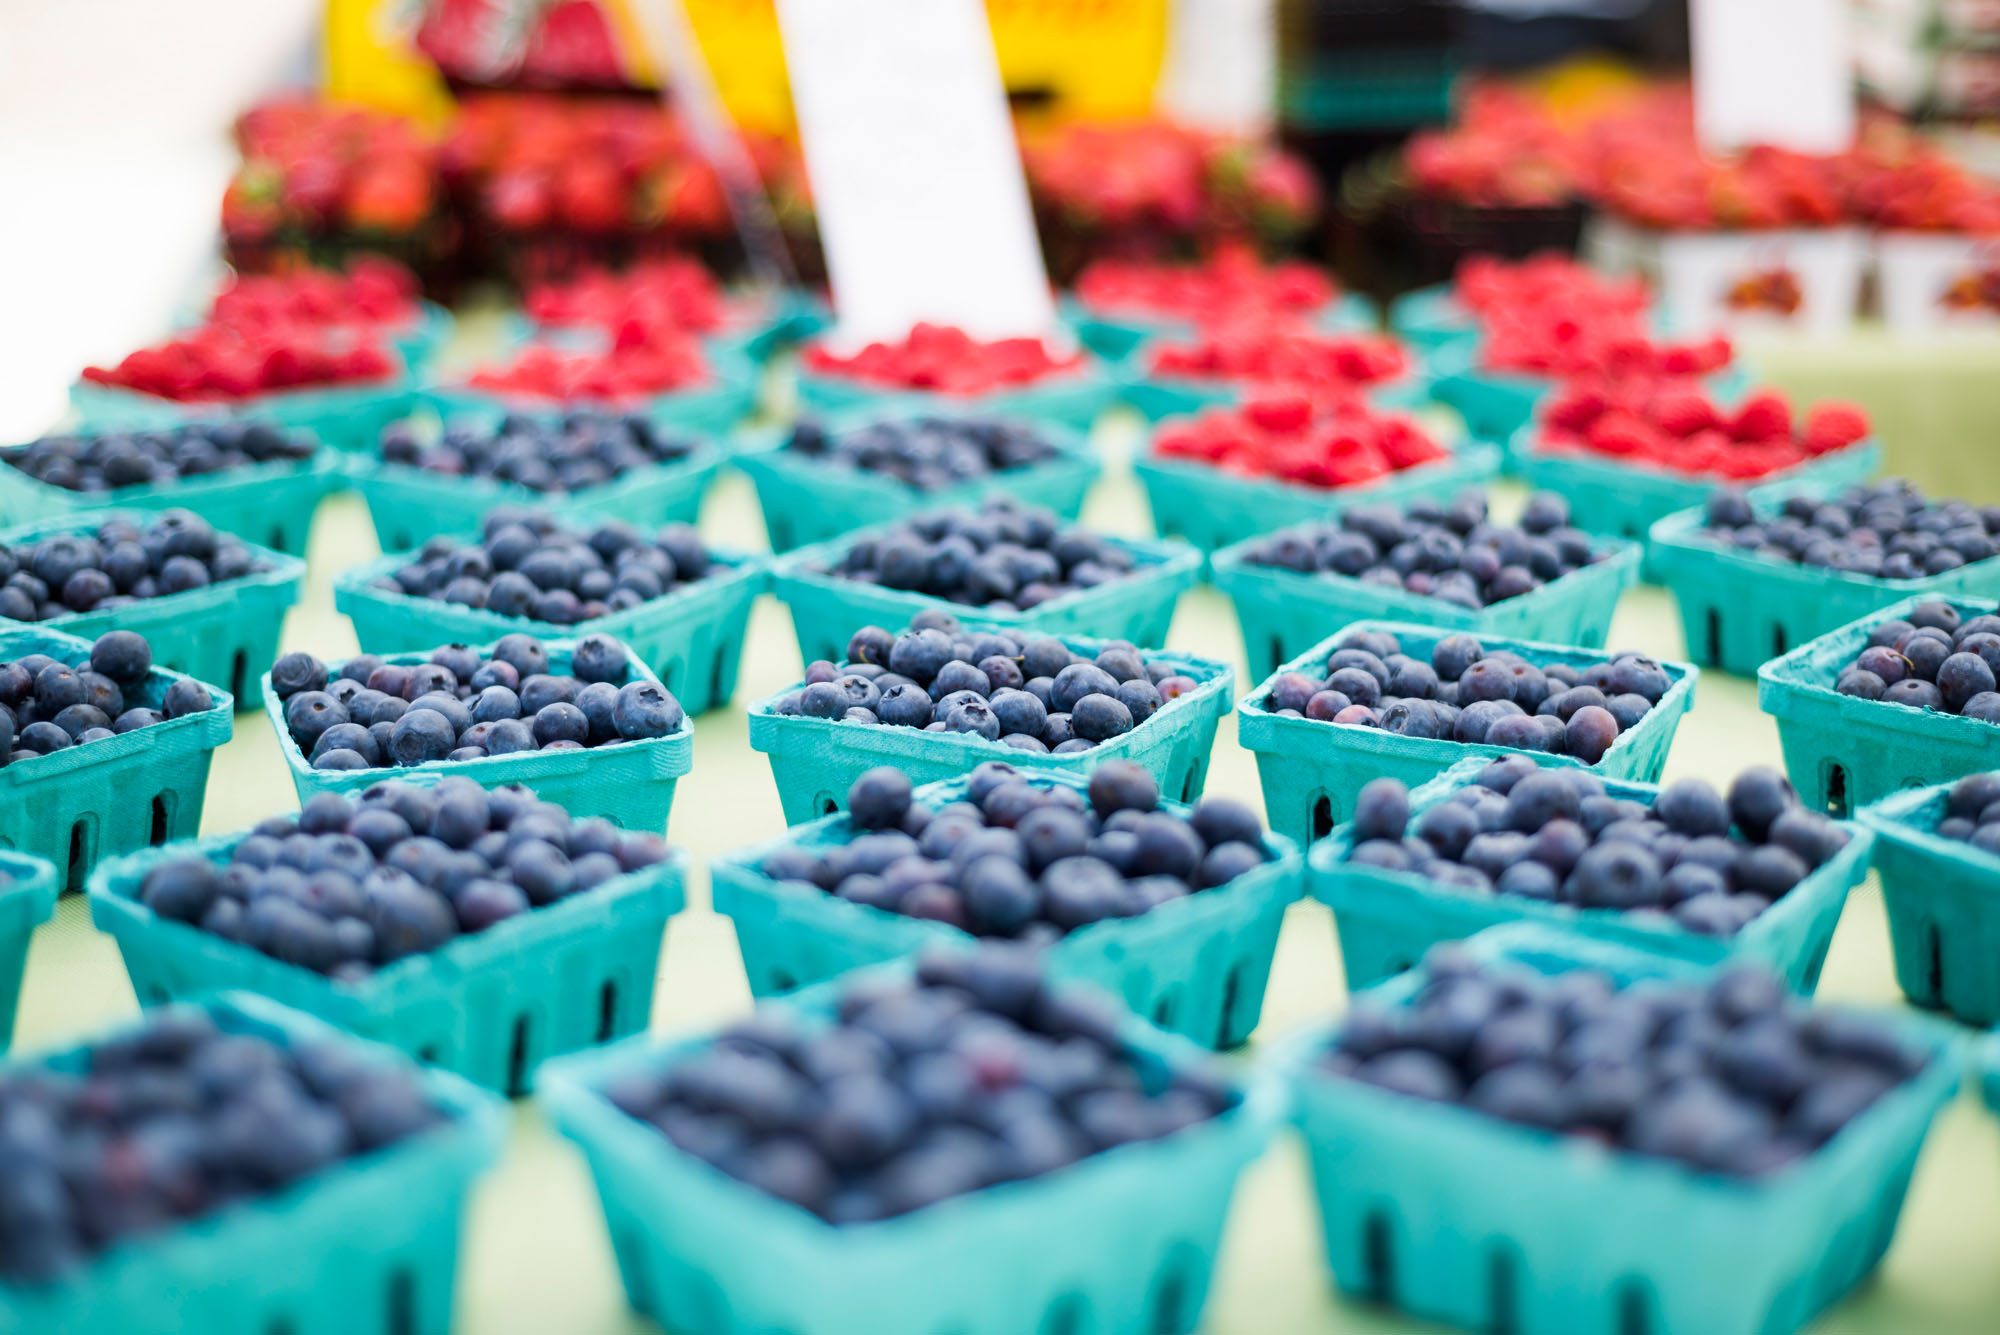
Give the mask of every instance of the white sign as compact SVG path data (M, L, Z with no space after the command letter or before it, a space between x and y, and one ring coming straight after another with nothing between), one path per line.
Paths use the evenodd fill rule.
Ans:
M1690 14L1697 131L1704 146L1720 153L1751 143L1771 144L1809 153L1835 153L1852 145L1855 114L1847 0L1692 0Z
M984 6L980 0L777 0L786 61L838 318L837 345L901 338L918 321L959 326L980 339L1046 335L1054 329L1054 311Z

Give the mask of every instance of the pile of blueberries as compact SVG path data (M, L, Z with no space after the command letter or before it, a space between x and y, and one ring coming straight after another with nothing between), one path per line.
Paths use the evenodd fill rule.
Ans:
M1948 602L1932 601L1918 604L1906 618L1887 619L1870 630L1869 643L1838 675L1835 689L1843 695L1962 715L1991 723L2000 723L2000 615L1988 614L1965 619Z
M2000 771L1968 776L1956 782L1948 792L1944 817L1934 831L1941 837L1968 843L1988 853L2000 855Z
M1488 651L1471 634L1446 635L1435 644L1428 664L1404 654L1398 638L1386 632L1355 631L1343 637L1328 659L1324 678L1297 672L1280 673L1271 683L1267 706L1276 714L1384 730L1401 736L1510 747L1572 756L1588 764L1598 763L1622 733L1636 726L1671 688L1672 680L1660 663L1631 651L1579 670L1564 664L1534 665L1512 651Z
M1029 423L993 419L926 416L903 420L882 420L835 435L814 418L800 420L784 444L787 450L841 468L891 478L919 492L935 492L1002 472L1046 463L1061 453Z
M121 517L106 518L92 531L52 534L13 548L0 548L0 617L25 622L39 622L85 612L129 606L137 601L181 593L252 574L263 567L247 545L233 536L218 533L204 518L184 509L169 509L141 525Z
M823 848L786 845L765 856L759 870L775 881L808 883L851 903L951 925L981 936L1016 938L1033 945L1046 945L1072 931L1106 919L1138 916L1162 904L1229 883L1266 863L1263 830L1254 811L1228 798L1206 797L1185 816L1158 809L1158 785L1150 773L1130 761L1106 760L1091 776L1087 790L1035 781L1003 762L986 762L971 771L966 797L933 810L912 804L909 778L885 766L864 772L848 790L849 823L860 833L847 844Z
M40 652L0 664L0 767L215 708L214 698L206 687L191 678L179 678L166 689L157 707L139 703L153 663L151 648L143 637L132 631L110 631L92 643L86 662L72 665Z
M1408 791L1397 779L1372 780L1357 796L1350 864L1421 875L1438 885L1624 913L1627 921L1653 923L1717 937L1731 936L1836 854L1849 838L1836 822L1805 807L1782 773L1763 767L1747 769L1731 785L1726 800L1702 779L1682 779L1662 787L1653 805L1608 796L1598 777L1576 767L1539 768L1525 755L1493 760L1472 782L1411 820Z
M766 1006L681 1061L623 1079L606 1096L628 1115L655 1128L677 1147L756 1189L841 1226L895 1217L1004 1182L1034 1179L1120 1145L1159 1139L1208 1121L1238 1104L1239 1096L1219 1070L1203 1063L1163 1073L1136 1063L1118 1035L1118 1017L1090 996L1048 986L1033 950L989 943L975 950L932 950L918 957L913 980L871 977L847 984L832 1024L814 1024L779 1006Z
M1435 947L1425 959L1422 990L1404 1007L1358 1002L1322 1062L1324 1069L1401 1095L1459 1105L1508 1122L1612 1145L1626 1152L1672 1161L1703 1173L1750 1179L1768 1175L1812 1154L1884 1096L1925 1068L1929 1055L1904 1043L1889 1026L1866 1016L1809 1007L1791 997L1776 978L1756 966L1732 966L1703 983L1642 983L1619 989L1607 975L1585 969L1551 976L1479 963L1460 947Z
M1463 492L1447 503L1416 499L1403 505L1363 505L1348 510L1331 523L1309 524L1282 531L1251 547L1248 558L1252 563L1304 573L1329 573L1474 609L1523 595L1602 558L1589 535L1571 526L1567 502L1553 493L1534 493L1516 526L1490 523L1486 495L1476 489Z
M686 717L677 700L656 681L628 680L630 659L625 646L608 636L594 634L576 642L568 675L551 674L548 650L538 639L519 633L501 637L488 655L459 643L435 650L424 664L395 664L366 653L344 663L331 678L328 666L310 654L295 651L280 658L269 674L291 737L316 770L350 770L468 760L543 750L575 750L664 737L678 731Z
M342 982L360 982L376 969L586 891L666 859L666 846L656 835L625 833L606 819L578 819L519 785L490 790L456 775L430 787L394 781L373 785L354 800L333 792L314 795L299 814L267 818L235 845L226 864L195 854L158 863L142 878L137 898L152 911Z
M180 425L157 430L109 431L97 435L53 435L0 453L0 461L44 483L70 491L92 493L155 484L225 472L255 464L302 461L313 454L316 442L304 434L289 434L269 424L251 422Z
M1907 479L1889 478L1851 487L1830 500L1804 495L1789 497L1771 520L1760 520L1743 489L1727 488L1712 492L1705 505L1705 531L1710 538L1768 561L1814 566L1884 580L1914 580L2000 555L2000 506L1975 507L1962 501L1930 501Z
M1059 638L969 629L947 614L926 609L901 636L870 625L850 638L845 664L820 660L808 665L803 686L780 697L773 707L778 714L975 735L1027 752L1066 754L1089 750L1142 724L1168 702L1197 689L1198 683L1163 658L1150 662L1126 641L1110 641L1092 657L1073 653Z
M32 1064L0 1074L0 1249L0 1283L40 1286L59 1282L118 1245L284 1190L349 1158L373 1153L422 1133L446 1120L410 1070L357 1056L336 1043L310 1039L287 1047L255 1034L226 1032L202 1009L179 1005L149 1012L135 1028L92 1045L77 1068Z
M408 564L372 582L376 588L414 598L429 599L565 626L634 608L701 579L711 572L712 558L694 528L684 524L668 525L649 538L622 520L604 520L588 530L569 528L548 512L534 508L502 506L486 515L480 540L468 541L442 536L430 538Z
M491 429L462 422L447 423L439 440L427 446L410 422L391 423L380 436L379 447L383 461L449 476L479 477L511 483L539 493L570 493L602 485L636 470L683 460L695 449L691 440L662 435L651 421L640 414L616 415L577 409L558 420L509 414Z
M1050 511L1022 505L1007 497L992 497L976 511L948 508L910 517L881 532L852 542L828 573L847 580L931 595L949 602L1000 612L1027 610L1052 599L1129 575L1137 564L1132 554L1111 540L1062 521Z

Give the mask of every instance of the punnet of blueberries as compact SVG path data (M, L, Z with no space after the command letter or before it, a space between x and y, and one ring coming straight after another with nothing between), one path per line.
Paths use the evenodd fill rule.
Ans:
M1730 937L1832 858L1849 840L1839 823L1806 808L1781 772L1759 766L1741 772L1724 797L1702 779L1680 779L1661 788L1653 804L1608 795L1602 780L1578 767L1540 768L1526 756L1508 756L1486 764L1473 781L1412 819L1408 790L1394 778L1372 780L1358 795L1347 862L1353 865L1416 874L1446 887L1624 913L1627 921L1674 925L1707 936Z
M888 419L836 432L811 417L797 423L785 441L784 450L838 468L890 478L918 492L936 492L1002 472L1034 466L1057 458L1062 452L1030 423L973 417L923 416L909 419Z
M472 780L454 775L430 787L395 780L374 785L353 799L334 793L315 794L297 816L268 817L232 848L225 863L195 853L158 863L141 879L136 898L160 917L184 923L341 982L361 982L378 968L580 894L667 859L666 844L653 834L627 833L602 818L578 819L519 785L487 790Z
M1964 617L1949 602L1929 601L1917 604L1906 617L1885 619L1870 631L1868 645L1837 675L1836 690L1842 695L1944 712L2000 725L2000 615L1988 614Z
M447 424L438 440L427 443L410 422L391 423L381 434L379 446L383 461L442 475L484 478L514 484L539 493L570 493L605 484L639 469L682 461L694 451L693 441L661 434L651 421L640 414L618 415L576 409L558 420L509 414L490 427L455 421Z
M846 663L817 661L807 666L804 684L773 702L776 714L979 736L1026 752L1066 754L1089 750L1142 725L1169 702L1196 690L1200 684L1169 659L1147 656L1125 641L1108 641L1094 656L1076 653L1056 637L965 627L957 619L934 609L918 614L910 629L897 636L875 625L862 628L849 640Z
M240 578L265 568L249 547L238 538L217 532L205 519L185 509L169 509L142 524L116 516L76 531L52 534L10 547L0 545L0 617L25 622L38 622L96 610L108 610Z
M661 1132L673 1145L758 1190L839 1226L900 1216L995 1185L1041 1178L1101 1152L1186 1132L1238 1105L1240 1096L1217 1067L1206 1062L1173 1067L1138 1061L1119 1036L1119 1016L1091 995L1049 986L1034 950L988 943L975 950L931 950L918 957L913 979L865 975L847 984L833 1016L823 1022L780 1004L766 1006L690 1054L658 1069L625 1075L604 1092L615 1107Z
M606 520L587 527L569 527L548 512L534 508L503 506L488 512L478 541L442 536L430 538L407 564L373 581L374 588L415 598L431 599L550 624L568 625L635 608L702 579L718 567L695 530L686 524L667 525L648 536L623 521Z
M198 681L181 677L167 687L157 706L146 704L144 688L153 663L151 647L137 632L119 630L106 633L92 644L87 657L72 663L38 652L0 663L0 766L26 761L215 708L212 693Z
M1752 1179L1767 1177L1813 1154L1885 1096L1920 1072L1931 1058L1879 1019L1798 1002L1773 975L1752 965L1730 966L1704 982L1639 983L1620 989L1607 975L1586 969L1551 976L1482 964L1460 947L1445 946L1426 955L1421 988L1406 1006L1359 1000L1321 1063L1323 1070L1411 1098L1458 1105L1496 1119L1686 1166L1696 1172Z
M1403 505L1376 504L1351 507L1332 522L1304 525L1281 531L1249 548L1249 562L1308 574L1328 573L1476 609L1525 594L1603 558L1589 535L1571 526L1567 502L1559 495L1539 492L1531 496L1517 526L1492 523L1483 491L1471 488L1445 503L1415 499Z
M680 730L686 715L676 699L657 681L631 678L631 658L622 643L606 635L588 635L574 644L569 674L552 674L549 650L536 638L519 633L503 636L488 652L457 644L435 650L424 663L394 663L365 653L333 669L312 655L296 651L280 658L269 673L291 738L316 770L351 770L477 759L539 751L577 750L666 737Z
M1067 524L1050 511L1023 505L1007 497L991 497L976 510L947 508L913 516L851 543L827 573L848 580L930 595L945 601L1000 612L1027 610L1050 600L1130 575L1137 563L1131 553L1113 541L1081 527Z
M0 1073L0 1147L6 1166L0 1180L0 1283L39 1286L64 1281L110 1250L293 1187L343 1162L405 1141L447 1121L412 1070L364 1058L338 1042L310 1039L285 1046L254 1033L232 1031L195 1006L174 1006L148 1012L137 1026L88 1046L77 1063L23 1065Z
M1743 489L1725 488L1712 493L1705 504L1703 533L1710 539L1768 561L1812 566L1877 579L1908 580L1941 573L2000 555L2000 506L1977 507L1961 501L1929 500L1908 479L1890 478L1853 486L1829 499L1797 494L1785 500L1773 518L1761 519Z
M1948 792L1943 816L1936 828L1936 834L1944 838L1967 843L1989 854L2000 855L2000 771L1970 775L1956 782Z
M181 425L154 430L110 431L92 435L55 435L0 451L0 462L51 486L74 492L97 493L222 473L256 464L302 461L313 455L317 443L305 433L291 433L258 421Z
M1509 650L1488 650L1471 634L1447 635L1436 642L1427 662L1404 654L1399 639L1389 632L1356 630L1342 637L1320 677L1301 672L1281 673L1271 681L1266 706L1276 714L1381 730L1402 736L1500 746L1572 756L1590 765L1600 762L1619 736L1639 724L1674 684L1666 668L1642 655L1628 651L1581 669L1558 663L1537 665Z
M851 903L944 923L975 934L1047 945L1074 930L1105 920L1137 916L1163 904L1227 884L1270 860L1256 813L1229 798L1206 797L1185 815L1162 810L1155 778L1136 764L1112 758L1092 773L1087 789L1036 780L1002 762L986 762L971 771L965 797L932 810L912 802L909 778L886 766L865 771L849 788L847 822L858 834L846 844L816 849L789 843L765 855L758 870L775 881L808 883Z

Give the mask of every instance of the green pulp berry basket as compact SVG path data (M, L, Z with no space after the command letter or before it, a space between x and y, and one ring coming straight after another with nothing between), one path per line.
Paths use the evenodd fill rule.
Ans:
M1134 461L1133 470L1144 488L1156 531L1210 551L1288 526L1328 520L1354 505L1446 499L1467 486L1482 487L1494 479L1499 470L1499 452L1488 445L1466 445L1447 457L1358 486L1334 488L1313 487L1273 479L1242 476L1204 463L1147 454Z
M1121 362L1147 343L1158 338L1180 340L1194 337L1197 327L1188 319L1129 309L1121 311L1093 310L1075 296L1066 296L1059 303L1064 321L1086 348L1111 364ZM1368 332L1376 327L1375 309L1367 297L1347 292L1313 311L1302 312L1299 317L1324 332Z
M139 1001L148 1006L197 997L220 987L256 993L511 1096L527 1092L534 1067L545 1059L641 1032L648 1022L667 920L684 908L685 854L622 876L425 953L401 958L355 983L340 982L185 923L159 917L137 898L145 874L159 863L196 854L222 863L249 831L149 850L105 863L90 879L92 923L115 939Z
M1858 812L1857 820L1875 833L1874 864L1880 876L1898 984L1912 1004L1946 1011L1963 1022L1984 1027L2000 1022L2000 858L1973 845L1936 834L1951 783L1895 794Z
M1059 455L1039 464L992 473L940 491L919 491L898 480L822 462L785 449L788 430L759 432L732 460L754 485L772 549L780 553L923 511L946 506L975 506L990 496L1003 495L1074 521L1101 469L1079 432L1047 422L1036 429L1058 445ZM835 434L884 417L882 413L862 413L828 425Z
M1099 985L1160 1027L1222 1049L1244 1043L1256 1026L1285 908L1299 896L1302 864L1290 841L1269 836L1270 861L1223 886L1193 893L1136 917L1102 921L1073 932L1046 950L1050 976ZM732 919L753 995L765 996L821 981L848 970L910 956L935 942L966 942L972 937L956 927L851 903L804 883L774 881L758 870L763 858L780 846L828 847L848 843L858 831L844 814L794 828L778 839L712 862L711 893L714 910ZM917 801L933 810L966 795L966 781L931 784L917 791ZM1034 786L1084 789L1089 777L1036 769L1023 774ZM1165 810L1182 811L1181 803L1162 803Z
M708 1040L699 1038L664 1045L638 1040L549 1066L537 1089L560 1131L580 1146L598 1190L628 1300L635 1311L675 1331L787 1331L799 1335L878 1335L890 1331L1144 1331L1183 1335L1199 1322L1235 1182L1285 1117L1284 1091L1276 1079L1253 1078L1235 1108L1171 1136L1097 1153L1045 1176L987 1187L901 1217L837 1227L729 1177L613 1105L607 1090L693 1056ZM1199 1059L1193 1047L1128 1018L1120 1035L1146 1081L1159 1080ZM779 1003L821 1024L831 1016L844 980Z
M70 399L86 429L160 427L221 418L264 421L284 427L308 430L329 446L351 452L371 450L382 429L406 413L412 394L408 377L399 373L388 381L267 392L227 401L181 402L115 387L79 382L71 388Z
M80 891L91 868L102 858L193 835L199 828L212 753L233 735L234 700L211 685L216 704L208 710L0 767L0 847L42 858L58 868L64 892ZM0 622L0 663L38 652L75 667L88 663L90 642L36 628L11 628ZM184 674L155 667L140 688L125 693L128 707L160 707L168 688Z
M1163 794L1191 803L1202 794L1217 725L1229 706L1234 671L1217 660L1170 652L1144 654L1149 663L1168 662L1198 683L1197 689L1171 702L1126 734L1074 755L1032 754L972 735L778 714L775 703L799 685L750 706L748 721L750 747L768 755L787 824L795 825L844 810L848 788L866 769L886 765L902 770L917 785L953 778L988 760L1004 761L1028 771L1084 774L1114 757L1139 764L1155 777ZM1065 637L1071 651L1095 656L1103 641Z
M31 936L35 927L52 915L57 895L55 868L42 858L0 850L0 1052L4 1052L10 1040Z
M208 1335L335 1335L447 1335L451 1329L461 1223L472 1184L502 1151L505 1110L494 1098L441 1071L413 1073L447 1120L395 1145L329 1166L288 1189L228 1205L193 1220L179 1221L103 1252L78 1273L44 1288L0 1286L0 1328L23 1335L133 1335L142 1331L200 1331ZM200 1005L222 1031L291 1045L336 1043L371 1065L407 1065L399 1057L258 997L230 992ZM78 1071L89 1056L87 1046L10 1062L13 1073L42 1067Z
M920 611L943 611L971 624L1131 641L1135 646L1164 644L1179 594L1193 586L1202 562L1201 554L1183 543L1120 539L1109 540L1133 556L1134 570L1098 585L1059 596L1026 611L1000 612L950 602L933 596L849 580L832 572L852 545L871 534L865 531L799 550L774 563L772 590L789 608L803 660L839 660L853 631L864 625L907 626Z
M1763 1335L1800 1329L1874 1270L1891 1241L1913 1167L1934 1117L1958 1090L1963 1041L1936 1022L1883 1014L1878 1020L1932 1056L1924 1071L1887 1094L1820 1150L1761 1182L1724 1178L1508 1123L1459 1106L1420 1101L1318 1069L1339 1028L1300 1036L1284 1054L1315 1183L1330 1267L1340 1289L1421 1317L1465 1328L1612 1335L1643 1331ZM1483 933L1471 947L1495 966L1545 976L1584 968L1607 972L1623 988L1691 978L1685 967L1601 943L1530 927ZM1373 988L1370 1001L1403 1005L1423 984L1415 973Z
M1809 806L1843 816L1903 789L1919 787L2000 767L2000 727L1974 718L1842 695L1834 688L1839 675L1867 645L1874 625L1906 614L1919 603L1939 600L1925 595L1890 604L1765 664L1757 671L1759 707L1776 720L1788 775ZM1966 618L1994 612L1994 604L1948 600Z
M1238 743L1255 755L1271 828L1304 847L1330 834L1335 826L1350 820L1359 790L1373 778L1390 777L1416 788L1468 757L1522 754L1545 764L1578 764L1564 756L1448 740L1405 737L1382 729L1279 716L1269 708L1272 681L1268 679L1237 704ZM1622 732L1592 771L1602 777L1653 783L1659 779L1680 720L1693 703L1698 669L1684 663L1664 662L1671 685L1658 703L1632 730ZM1437 642L1452 632L1401 623L1369 621L1348 626L1279 670L1322 676L1326 661L1346 636L1359 631L1395 634L1408 655L1426 663ZM1611 659L1607 653L1513 639L1481 638L1485 649L1513 651L1539 667L1563 663L1579 669Z
M1792 988L1808 996L1814 990L1849 890L1866 876L1873 837L1867 830L1848 824L1848 844L1731 938L1695 934L1671 921L1649 922L1618 910L1590 909L1438 884L1416 874L1347 865L1353 843L1351 823L1313 846L1309 858L1309 892L1333 910L1349 988L1354 990L1411 967L1435 944L1462 939L1488 927L1521 921L1545 924L1553 930L1611 941L1646 953L1707 966L1729 961L1753 961L1781 975ZM1458 763L1410 795L1413 818L1472 781L1490 759L1482 756ZM1654 785L1607 779L1606 794L1652 804L1660 790Z
M902 412L966 413L1050 423L1084 432L1118 399L1118 386L1097 360L1088 358L1080 369L1047 376L1029 384L971 394L956 394L879 387L851 377L814 370L801 363L797 376L798 401L803 411L825 413L856 409L886 409Z
M323 446L307 459L254 464L228 471L153 485L120 488L104 492L75 492L46 484L12 467L0 466L0 522L15 524L44 521L71 512L93 512L107 508L153 511L185 507L219 529L286 554L303 554L314 514L322 497L346 485L346 477L336 451Z
M1764 663L1888 605L1919 594L2000 598L2000 556L1976 562L1940 574L1905 580L1878 579L1816 567L1777 562L1706 539L1703 509L1695 508L1664 517L1651 528L1647 565L1650 575L1675 593L1690 660L1743 676L1755 675ZM1753 492L1753 511L1766 519L1780 505L1778 495Z
M1524 594L1474 610L1444 600L1383 587L1332 573L1311 574L1253 563L1252 553L1267 537L1234 544L1211 556L1211 581L1233 601L1252 670L1268 675L1336 630L1360 619L1381 618L1447 630L1588 648L1602 647L1620 595L1636 581L1642 553L1638 544L1607 538L1596 547L1598 560Z
M1523 428L1511 450L1526 483L1534 490L1557 492L1568 501L1575 526L1594 533L1607 533L1643 541L1654 523L1682 509L1702 505L1711 492L1726 484L1724 479L1680 473L1577 450L1548 452L1535 446L1536 425ZM1879 471L1883 452L1879 441L1870 439L1768 476L1760 485L1831 492L1866 480Z
M300 597L306 569L303 559L251 543L252 554L260 568L242 577L182 592L145 599L120 607L66 615L35 625L89 641L113 630L130 630L147 638L156 665L226 688L242 709L256 708L261 689L255 666L275 660L286 614ZM10 547L54 534L94 532L106 519L119 518L144 526L158 517L150 512L82 510L0 534L0 546Z
M391 575L413 559L410 553L392 555L342 573L334 579L334 606L354 624L362 652L379 654L416 652L444 641L487 643L516 632L547 640L605 634L618 640L639 657L692 715L727 704L734 694L750 608L767 579L764 559L735 553L711 552L713 569L707 576L633 608L563 626L374 587L373 581Z
M414 775L465 776L489 789L519 783L578 817L605 816L625 830L658 833L666 830L678 779L692 768L692 718L684 718L678 731L664 737L568 751L533 751L461 761L438 761L407 768L389 766L360 770L316 770L291 735L284 718L284 704L270 688L268 672L264 676L265 708L301 805L320 792L357 793L383 780L408 778ZM544 641L553 675L567 675L575 640ZM383 655L390 664L413 665L430 661L428 652ZM636 657L632 659L630 680L658 681L652 670Z

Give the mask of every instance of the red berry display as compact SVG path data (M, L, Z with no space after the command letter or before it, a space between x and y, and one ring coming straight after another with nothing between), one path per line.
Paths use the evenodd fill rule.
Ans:
M699 261L677 256L648 261L622 272L593 268L568 281L534 285L525 294L523 304L528 315L544 325L579 325L614 330L628 321L637 321L651 328L708 334L722 328L731 314L724 293L713 275Z
M1262 476L1311 487L1337 488L1361 485L1396 472L1448 457L1448 453L1409 416L1375 411L1358 398L1344 396L1324 407L1303 391L1259 392L1237 407L1212 410L1164 425L1155 437L1154 452L1164 458L1194 461L1246 476Z
M419 315L417 279L406 267L381 257L364 255L351 262L344 271L308 270L282 275L237 275L218 293L209 310L210 322L245 330L269 330L290 326L309 328L350 327L399 327L413 322Z
M86 381L185 402L236 399L262 392L325 384L359 383L385 380L398 371L398 362L370 335L342 329L331 333L290 324L255 330L211 323L128 355L113 368L90 366L81 373Z
M287 97L262 104L242 116L236 130L244 161L223 196L223 229L232 242L256 242L286 231L313 234L346 231L379 236L408 234L421 226L438 210L440 199L432 144L415 123L399 117L305 97Z
M1404 166L1418 193L1445 198L1474 207L1539 208L1566 204L1578 193L1583 173L1583 146L1532 98L1507 86L1488 84L1473 87L1466 95L1456 124L1448 129L1421 132L1411 137L1404 151Z
M1269 320L1248 319L1207 331L1191 341L1169 341L1159 344L1152 353L1150 368L1155 375L1206 378L1320 389L1360 388L1381 385L1408 375L1413 367L1407 350L1395 339L1377 335L1328 334Z
M1326 306L1339 292L1322 269L1294 260L1266 265L1249 249L1227 246L1202 262L1191 264L1105 259L1092 262L1077 279L1074 292L1083 306L1094 314L1179 318L1204 326L1246 312L1305 315Z
M1866 437L1870 426L1861 408L1840 401L1818 404L1799 422L1785 397L1771 389L1755 392L1733 407L1718 404L1696 380L1596 379L1569 384L1546 407L1539 449L1586 452L1624 458L1674 472L1739 480L1756 479L1855 444Z
M1605 275L1563 254L1550 252L1515 261L1478 253L1463 260L1456 273L1451 293L1456 301L1485 320L1529 308L1571 318L1636 319L1643 317L1651 299L1641 279Z
M689 388L708 382L710 368L699 344L693 338L650 330L632 321L623 325L609 347L599 351L576 351L543 344L528 344L506 365L476 371L466 381L471 387L500 394L568 403L577 400L613 406L630 406L655 395Z
M981 342L959 328L918 323L904 339L895 343L872 343L849 356L840 356L821 344L807 348L802 361L812 371L860 380L883 388L925 390L966 396L1036 382L1054 375L1078 371L1084 363L1079 355L1056 356L1042 340L1024 337Z

